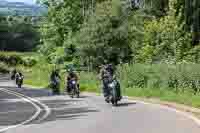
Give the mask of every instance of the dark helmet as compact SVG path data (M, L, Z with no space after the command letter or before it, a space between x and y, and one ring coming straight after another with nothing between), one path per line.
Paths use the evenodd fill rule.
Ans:
M105 69L109 72L113 74L114 70L114 68L113 64L109 64L105 66L107 67Z
M74 73L74 69L72 68L70 68L66 70L68 71L66 72L70 73Z

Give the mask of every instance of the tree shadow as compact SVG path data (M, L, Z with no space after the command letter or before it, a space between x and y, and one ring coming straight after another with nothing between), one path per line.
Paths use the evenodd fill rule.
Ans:
M56 96L52 94L51 90L45 89L43 88L33 89L26 87L21 88L17 88L14 86L9 86L8 84L2 85L1 82L9 82L9 76L5 77L1 77L0 80L0 88L4 88L24 95L29 97L36 98L40 98L40 101L46 105L50 108L51 108L51 113L48 117L43 120L39 120L45 115L45 111L43 107L41 112L37 118L26 124L39 124L48 122L52 121L63 120L68 120L81 119L82 117L86 117L91 113L95 113L100 111L91 107L87 106L81 104L82 100L84 102L83 98L87 98L89 96L86 96L80 95L80 99L74 98L76 99L63 99ZM29 107L22 102L23 101L17 100L15 102L15 99L19 99L16 96L12 95L5 95L4 93L0 93L0 100L3 101L4 105L12 104L7 109L7 111L11 109L10 108L14 109L15 108L14 112L6 112L6 108L3 112L6 113L2 115L0 111L0 126L6 126L15 125L26 120L35 113L35 109L33 107ZM74 105L75 102L79 104L81 105ZM13 101L12 100L13 98L14 102L14 103L8 101ZM44 97L44 99L41 98ZM63 96L65 95L60 95ZM8 102L6 103L7 100Z
M116 106L121 107L125 107L137 104L136 102L126 102L122 103L118 103L118 105Z
M43 109L37 117L37 118L33 120L26 124L26 125L33 124L40 124L53 121L62 120L69 120L80 119L84 117L86 117L91 113L95 113L100 111L96 109L91 108L93 107L83 106L80 104L81 105L74 106L74 102L81 103L82 100L66 99L68 100L42 100L41 102L48 106L51 110L51 113L43 120L40 119L46 114L46 110ZM19 104L16 108L16 112L12 112L4 114L1 114L0 112L0 126L6 126L15 125L20 123L26 120L31 116L33 116L35 112L35 109L30 107L24 107L24 105L21 105L18 103L15 104Z
M32 89L25 87L20 88L8 86L0 86L0 88L10 89L8 90L14 91L18 93L20 93L29 97L33 97L31 98L36 97L41 97L50 96L54 96L50 90L38 88L39 89Z
M99 111L95 109L91 109L86 107L82 107L78 108L69 108L65 110L53 110L50 116L43 120L41 121L35 120L30 124L39 124L53 121L60 120L69 120L80 119L84 117L86 117L90 114L88 113L92 113L99 112Z
M89 98L89 96L84 95L80 95L79 98Z

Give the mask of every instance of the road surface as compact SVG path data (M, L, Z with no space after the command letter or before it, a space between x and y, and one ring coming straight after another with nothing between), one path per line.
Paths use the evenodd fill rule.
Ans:
M81 98L77 99L72 99L65 95L59 96L52 96L49 90L36 89L26 88L18 89L14 86L13 82L8 80L8 77L0 75L0 132L5 133L57 133L55 132L64 133L70 132L77 133L200 133L200 126L193 120L180 113L176 112L172 109L162 106L131 101L124 99L120 102L119 107L113 107L109 104L105 103L102 97L91 94L82 94Z

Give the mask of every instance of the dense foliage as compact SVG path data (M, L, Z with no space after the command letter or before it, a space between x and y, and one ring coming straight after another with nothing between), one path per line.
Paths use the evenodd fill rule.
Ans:
M180 62L185 60L189 62L199 62L198 57L199 57L198 34L199 34L197 30L189 30L183 27L191 27L192 29L198 29L197 23L199 16L199 11L196 7L198 2L194 0L190 8L183 8L188 4L180 0L154 0L146 1L140 0L139 3L135 2L130 3L125 1L116 0L90 1L92 2L84 1L79 1L65 0L61 2L49 1L45 3L48 5L48 14L45 23L40 30L41 31L43 44L40 51L49 57L48 59L52 62L62 63L65 61L72 61L78 57L82 64L97 66L102 63L105 59L116 64L123 63L138 62L142 63L169 62L173 63ZM190 9L195 12L190 20L191 23L188 23L188 20L191 15L185 16ZM194 46L194 40L196 45Z
M168 89L177 93L186 91L190 92L195 93L199 92L200 88L200 69L199 71L200 65L198 64L191 64L183 63L181 64L172 65L166 64L156 64L150 65L138 64L124 65L119 67L118 75L120 77L123 88L131 88L138 87L142 88L159 89Z
M34 66L37 62L37 58L31 57L32 54L21 54L13 52L0 52L0 62L5 64L9 67L12 67L20 65L28 67L30 67Z
M6 16L0 16L0 50L7 51L31 51L36 48L36 47L39 43L39 34L35 26L36 22L35 24L34 18L33 20L32 17L16 17L10 16L4 17Z
M78 46L80 49L82 57L84 57L82 60L84 61L88 59L88 60L96 65L100 65L105 59L115 64L119 64L121 62L126 62L130 61L132 57L131 56L132 52L131 48L131 44L128 38L131 38L129 33L132 31L128 27L128 20L129 14L127 14L128 10L126 10L120 6L117 1L112 2L108 1L104 2L101 4L97 5L95 12L90 16L89 20L82 25L81 30L76 34L78 34L77 41Z

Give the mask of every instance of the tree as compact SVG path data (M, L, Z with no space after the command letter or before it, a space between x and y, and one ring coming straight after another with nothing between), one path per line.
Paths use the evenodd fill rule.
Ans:
M180 14L180 24L182 24L185 31L188 31L193 33L193 45L195 45L199 43L200 37L200 6L200 1L198 0L177 0L176 7L176 15L179 16Z
M40 33L41 31L43 45L41 47L41 52L47 55L57 50L55 49L58 47L63 47L64 50L66 46L67 48L67 44L66 44L69 34L70 33L74 34L76 32L80 29L80 26L83 22L82 10L81 5L81 0L75 0L77 1L72 0L56 1L51 0L53 1L48 1L48 3L45 2L45 3L48 7L48 14L46 20L44 20L43 24L40 29Z
M90 17L88 21L84 23L80 31L77 36L77 43L81 52L81 56L83 61L87 62L88 61L94 65L95 66L96 66L102 63L104 59L105 59L115 64L119 64L121 62L129 62L132 58L132 47L130 41L129 41L131 34L129 34L129 22L128 24L129 15L126 9L124 9L119 0L114 0L110 1L104 1L96 5L96 9L94 13Z
M140 3L142 9L145 9L145 12L149 14L155 15L157 17L162 17L166 15L169 9L169 0L141 0L137 1Z
M23 18L19 17L7 16L9 17L2 17L0 23L0 50L17 51L32 51L38 44L39 36L37 31L31 23L29 23L25 22Z

